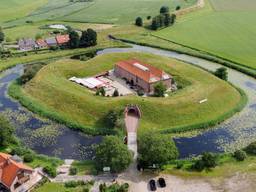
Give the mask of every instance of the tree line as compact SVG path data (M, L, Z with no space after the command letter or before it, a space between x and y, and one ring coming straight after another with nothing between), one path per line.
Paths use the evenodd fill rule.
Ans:
M174 24L176 20L176 15L172 13L171 15L170 10L168 6L163 6L160 8L159 15L153 17L151 22L150 27L152 30L157 30L157 29L170 26ZM139 26L143 26L143 19L141 17L137 17L135 21L135 25ZM151 16L149 16L148 15L147 20L150 20L151 18ZM181 7L177 6L176 10L181 9L179 8Z

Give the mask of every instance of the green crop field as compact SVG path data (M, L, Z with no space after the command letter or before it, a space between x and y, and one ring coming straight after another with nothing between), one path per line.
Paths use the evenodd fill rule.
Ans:
M185 16L181 19L172 27L167 28L154 33L156 36L181 44L207 52L236 62L249 67L256 69L256 56L255 52L256 48L256 27L255 23L256 17L256 3L252 0L224 0L212 0L210 5L207 0L207 5L204 10ZM211 4L216 9L222 11L216 11L212 9ZM243 11L238 11L235 9L243 9Z
M64 20L75 21L91 22L104 23L117 23L119 24L130 23L134 21L136 17L140 16L146 19L147 16L152 16L157 15L161 6L166 5L170 6L170 10L174 10L177 5L179 5L183 8L190 6L198 0L186 0L188 1L180 0L107 0L109 1L103 0L96 0L95 3L87 8L70 15L64 17Z
M135 53L117 53L99 56L88 61L82 61L66 59L55 62L48 65L41 69L34 79L27 84L20 92L18 97L22 100L28 101L26 105L30 105L30 108L40 108L36 111L43 111L44 114L58 114L59 117L66 122L71 122L97 130L104 127L101 120L110 109L123 110L126 105L131 103L139 105L143 113L143 117L140 126L140 131L149 129L158 130L168 130L179 127L182 129L187 126L194 126L198 128L200 124L206 124L210 121L214 121L234 110L240 101L241 97L238 91L227 83L202 70L191 65L167 58L149 54ZM179 84L186 87L180 90L166 98L156 98L154 97L144 98L136 96L125 96L116 98L96 96L87 89L68 80L72 76L82 77L91 76L113 68L114 64L118 61L130 58L136 58L160 68L173 75ZM199 105L199 101L206 98L208 102Z
M1 0L0 13L0 24L3 22L5 22L17 19L24 17L30 13L46 3L47 3L48 0L7 0Z

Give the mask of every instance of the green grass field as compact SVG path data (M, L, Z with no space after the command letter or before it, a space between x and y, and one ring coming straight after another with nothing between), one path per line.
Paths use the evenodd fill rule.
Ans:
M193 5L197 0L186 0L188 1L180 0L107 0L109 1L103 0L96 0L94 4L85 9L84 9L73 14L68 15L62 18L65 20L72 21L95 22L98 23L110 23L125 24L134 22L135 18L139 16L143 17L145 20L148 15L153 16L158 14L160 7L164 5L169 6L171 11L175 10L175 6L179 5L183 8Z
M227 83L218 79L209 73L190 65L171 59L148 54L130 53L109 54L97 57L86 62L67 59L58 61L50 64L41 69L34 79L27 84L25 86L19 94L20 100L27 101L26 104L34 109L36 108L44 114L58 114L59 117L66 122L73 122L80 125L86 129L85 126L97 130L104 127L101 120L110 109L123 110L126 105L131 103L138 104L141 108L143 115L140 126L140 132L149 129L162 131L177 128L181 131L187 126L198 128L202 124L206 124L210 121L214 121L224 117L237 106L240 101L241 97L238 91ZM178 83L186 82L187 86L183 89L178 91L167 98L144 98L136 96L127 96L115 98L98 97L85 88L68 81L68 77L77 76L84 77L94 75L112 68L117 61L134 57L163 69L174 76ZM208 97L208 102L201 105L197 102Z
M5 22L18 19L26 16L30 13L32 12L46 3L47 3L48 0L21 0L23 1L17 0L1 0L0 13L0 26L2 22Z
M208 1L207 5L205 9L196 13L193 13L183 17L172 27L167 28L154 33L154 35L165 39L210 53L239 63L252 68L256 69L256 56L255 52L256 46L255 42L256 40L256 27L255 23L256 15L256 3L252 0L246 0L246 3L242 0L237 0L233 1L229 0L225 1L217 0L212 0L210 5ZM213 6L217 9L222 11L214 11L211 6ZM236 8L244 10L242 11L237 11Z
M164 5L168 5L172 11L178 4L181 8L185 8L194 4L198 0L106 0L95 0L91 2L71 2L68 0L53 0L49 1L45 0L36 1L31 4L32 0L26 0L33 9L29 9L29 6L22 6L22 10L18 12L21 13L14 17L16 9L11 9L11 11L5 11L3 14L4 18L2 19L5 21L9 21L8 23L4 23L3 26L6 27L21 25L25 24L26 21L31 21L36 22L46 20L74 21L79 22L102 23L107 23L122 24L133 23L136 17L140 16L146 19L147 16L153 16L158 14L160 7ZM18 1L14 3L13 1L6 3L10 7L14 7ZM1 24L1 18L0 21Z
M79 186L74 188L68 188L64 186L66 185L59 183L51 183L49 182L39 187L32 191L37 192L54 192L52 191L59 192L79 192L83 191L83 189L87 187L82 188L84 187Z

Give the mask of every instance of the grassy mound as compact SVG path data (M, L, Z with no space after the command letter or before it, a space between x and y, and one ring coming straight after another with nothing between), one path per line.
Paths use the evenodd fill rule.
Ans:
M83 61L64 59L50 64L41 69L37 75L27 84L22 89L17 85L11 86L10 93L21 101L25 105L32 110L65 123L72 127L80 128L90 133L98 133L100 129L104 127L101 120L110 109L114 109L118 110L123 109L128 104L139 104L143 115L141 120L139 132L151 129L162 131L184 131L208 126L223 120L232 114L241 107L241 95L234 87L203 70L187 64L171 59L150 54L134 53L116 53L98 56L88 61ZM112 69L116 62L127 58L136 58L162 69L173 75L177 82L185 87L166 98L144 98L136 96L128 96L113 98L96 96L87 89L71 82L67 79L73 76L84 77L94 75L103 71ZM199 105L199 101L206 98L208 102Z
M219 0L210 0L211 4L206 0L207 3L205 9L186 16L179 20L177 24L171 27L159 31L155 33L156 36L190 47L198 49L225 59L233 61L250 68L256 69L255 61L256 57L255 52L256 46L255 42L256 38L256 28L254 22L256 18L256 6L255 1L251 0L227 0L223 1Z

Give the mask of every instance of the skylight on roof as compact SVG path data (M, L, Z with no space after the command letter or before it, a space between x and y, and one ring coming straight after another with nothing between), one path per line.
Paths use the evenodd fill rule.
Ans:
M138 68L144 71L149 71L149 68L146 67L138 63L134 63L133 65Z

